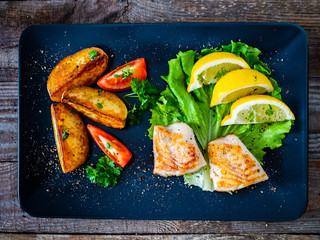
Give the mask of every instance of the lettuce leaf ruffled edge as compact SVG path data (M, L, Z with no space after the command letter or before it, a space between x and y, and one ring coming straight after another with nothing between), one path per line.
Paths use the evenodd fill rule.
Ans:
M244 43L231 41L231 44L211 49L203 49L200 54L192 50L184 52L179 52L176 59L169 60L169 75L161 78L168 83L168 87L162 92L155 108L151 109L152 115L150 120L151 126L149 130L149 136L152 140L153 128L156 125L169 125L178 122L185 122L193 129L201 149L207 162L208 163L207 144L218 137L231 133L236 134L262 165L267 148L273 149L282 146L282 140L285 136L290 131L293 121L289 121L261 124L233 125L221 127L221 121L230 111L231 104L223 104L210 108L210 102L212 90L214 85L205 86L190 93L187 92L187 86L190 80L191 71L195 61L208 54L214 52L230 52L245 59L251 68L261 72L267 76L273 85L274 90L270 95L281 100L281 91L275 79L270 77L271 72L268 66L262 62L259 58L261 51ZM209 164L195 173L184 175L185 184L197 186L201 188L205 191L213 191L213 184L210 175L210 168Z

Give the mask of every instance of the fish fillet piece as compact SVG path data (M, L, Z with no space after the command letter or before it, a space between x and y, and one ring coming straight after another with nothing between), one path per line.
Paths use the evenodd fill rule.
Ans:
M187 173L192 173L198 171L199 169L207 164L196 142L194 133L191 127L184 123L175 123L166 127L162 126L155 126L154 129L153 139L154 161L154 173L165 177L172 176L179 176L183 175Z
M237 136L233 134L229 134L208 143L208 153L210 165L210 175L214 184L214 188L216 191L227 192L238 190L253 184L255 184L268 179L268 177L259 163Z

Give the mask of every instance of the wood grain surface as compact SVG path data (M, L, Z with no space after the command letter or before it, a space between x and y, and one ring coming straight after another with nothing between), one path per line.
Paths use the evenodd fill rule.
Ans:
M211 0L174 1L148 0L124 1L120 0L90 1L55 0L57 1L0 1L0 233L0 239L120 239L120 236L99 236L93 235L88 238L78 235L50 235L55 234L143 234L121 236L121 239L209 239L213 238L218 239L319 239L315 234L320 234L320 92L320 0L307 0L291 1L275 0L270 1L240 0ZM305 29L309 40L309 159L309 201L306 213L299 219L288 222L190 221L150 221L116 220L59 219L37 218L30 217L21 211L17 198L17 174L18 106L18 49L20 33L27 27L33 24L58 23L129 23L151 22L289 22L298 24ZM8 233L31 233L21 235ZM49 235L37 235L44 232ZM165 234L176 234L171 236Z
M57 235L23 234L0 234L0 239L5 240L50 240L54 239L63 240L209 240L213 239L218 240L257 240L255 239L264 240L282 240L286 239L295 240L315 240L319 239L319 236L311 235L294 235L282 234L278 235L270 234L265 234L259 235L259 239L256 235L243 234L245 235L231 235L227 236L219 234L188 234L180 235L182 234L172 235L146 235L140 236L134 235L120 235L122 236L108 235L104 236L98 235L82 236L84 235Z

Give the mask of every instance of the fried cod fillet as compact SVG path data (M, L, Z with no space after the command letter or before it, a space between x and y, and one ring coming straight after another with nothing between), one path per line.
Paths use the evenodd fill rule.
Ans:
M206 165L206 162L196 142L194 133L191 127L184 123L175 123L166 127L162 126L155 126L154 129L153 139L154 161L154 173L165 177L172 176L179 176L183 175L187 173L192 173L198 171L202 167Z
M214 184L214 188L216 191L225 192L235 191L256 183L267 180L269 178L259 163L237 136L233 134L229 134L223 137L220 137L213 141L209 142L208 147L208 153L210 165L210 175Z

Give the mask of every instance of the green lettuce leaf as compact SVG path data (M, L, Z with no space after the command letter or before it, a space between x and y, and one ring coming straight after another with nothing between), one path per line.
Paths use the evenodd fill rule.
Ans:
M153 139L153 130L154 126L159 125L167 126L168 125L178 122L182 122L184 121L184 117L180 110L178 101L177 100L169 88L166 88L161 94L161 96L153 109L151 109L152 115L151 119L148 121L151 123L151 127L148 130L150 139Z
M208 140L207 135L207 130L209 122L207 121L208 116L208 112L203 109L203 105L197 103L197 102L193 96L187 92L187 87L186 82L187 76L184 72L181 62L181 55L176 58L169 61L169 74L166 79L170 89L173 94L177 100L179 107L181 111L185 117L184 119L187 124L193 129L196 136L199 142L203 149L206 149L207 144Z
M271 94L271 96L272 96L280 100L282 99L281 94L281 89L278 85L275 79L274 79L270 77L269 79L271 82L274 88L274 90Z
M150 122L152 125L148 132L151 139L154 125L168 125L177 122L185 122L193 129L201 149L208 164L207 143L219 137L231 133L236 134L243 142L261 164L267 148L273 149L281 146L286 133L290 131L293 121L289 121L264 124L232 125L221 127L221 122L224 117L229 114L231 103L227 104L223 104L210 108L210 104L211 96L214 84L204 86L190 93L187 92L187 86L190 80L192 68L196 60L204 56L213 52L230 52L245 59L251 68L258 70L267 76L270 80L274 88L271 96L281 99L281 90L275 80L270 77L271 71L259 58L261 51L244 43L231 41L231 44L211 49L203 49L199 55L194 51L190 50L186 52L179 52L176 59L169 60L169 75L161 78L168 83L167 89L162 92L156 107L152 109L152 115ZM197 186L206 191L213 191L213 184L210 177L209 164L193 174L188 174L184 175L185 184Z
M196 173L190 174L185 174L184 177L184 183L190 186L192 185L195 186L202 188L203 191L208 191L212 192L214 189L213 182L210 177L210 169L209 165L206 165L206 166L202 168L198 171Z

